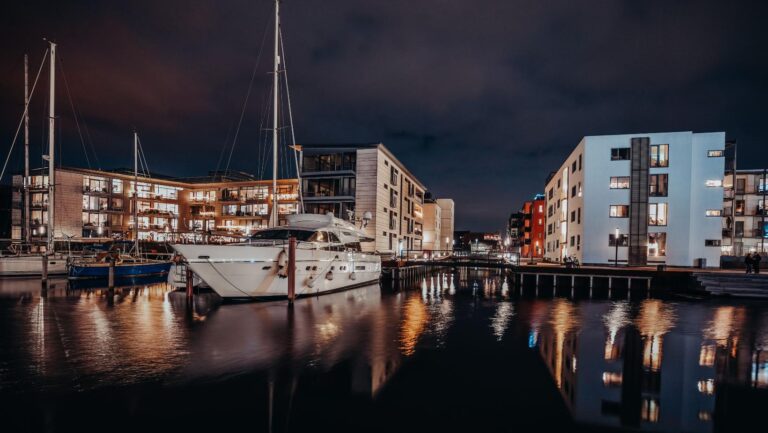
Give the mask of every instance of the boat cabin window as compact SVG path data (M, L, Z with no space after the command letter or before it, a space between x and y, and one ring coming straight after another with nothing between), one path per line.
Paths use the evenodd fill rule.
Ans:
M316 242L340 243L339 239L335 234L331 232L322 231L318 231L308 240Z
M251 240L287 240L292 236L296 237L297 241L310 241L316 233L322 233L320 232L315 232L308 230L282 229L276 229L272 230L265 230L257 232L250 237Z
M361 245L360 242L349 242L345 244L346 249L350 251L354 251L358 252L362 251Z

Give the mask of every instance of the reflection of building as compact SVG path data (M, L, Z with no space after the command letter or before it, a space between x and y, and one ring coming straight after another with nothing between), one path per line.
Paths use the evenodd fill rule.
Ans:
M105 171L75 168L61 168L56 170L55 237L121 237L133 240L133 205L137 204L139 238L159 241L208 235L243 236L258 228L266 227L274 197L270 181L256 179L248 175L242 174L185 179L140 176L135 194L133 173L122 171ZM44 241L46 237L48 196L47 188L48 176L38 173L31 176L27 183L30 194L30 234L33 241ZM297 181L293 179L278 180L277 200L280 219L284 223L286 215L297 212ZM17 190L14 194L13 240L23 240L22 197L22 176L18 175L12 179Z
M613 264L618 241L618 262L631 265L664 264L676 266L692 266L705 259L708 266L719 266L721 234L722 184L724 169L725 133L673 132L661 133L584 137L555 173L551 174L546 186L547 214L545 257L552 261L561 261L566 257L575 257L583 264Z
M768 251L768 212L766 208L768 192L766 185L768 178L768 170L738 170L726 175L723 182L724 189L722 251L724 255L742 256L748 253L757 251L764 252Z
M530 346L537 346L576 422L608 427L654 431L711 432L715 427L714 421L730 428L737 422L743 425L759 425L762 415L759 411L746 412L733 402L737 399L754 407L764 406L768 400L768 357L763 349L768 345L768 325L758 312L752 312L751 323L747 310L741 307L724 306L712 309L686 305L675 305L656 300L646 300L637 308L627 302L578 304L578 309L571 304L571 312L558 301L550 305L548 326L541 326L541 320L532 320ZM523 318L531 313L521 312Z

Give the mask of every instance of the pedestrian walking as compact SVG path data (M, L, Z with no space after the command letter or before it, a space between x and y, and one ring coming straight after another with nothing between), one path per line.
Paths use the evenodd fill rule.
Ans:
M752 259L753 263L753 269L755 274L759 274L760 272L760 262L762 259L761 254L760 256L759 252L755 252Z
M752 269L753 261L751 253L747 253L744 260L746 267L746 274L748 274L752 273Z

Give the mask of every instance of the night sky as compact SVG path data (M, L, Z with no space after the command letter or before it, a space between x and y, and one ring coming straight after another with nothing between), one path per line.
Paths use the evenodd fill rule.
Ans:
M707 1L285 0L282 4L283 33L298 143L384 142L437 197L451 197L457 202L456 229L497 230L525 198L543 190L544 181L584 135L690 130L726 132L729 139L739 140L740 168L768 167L766 107L768 96L768 18L766 2ZM151 171L172 175L203 175L216 168L225 142L231 143L259 49L273 19L270 0L204 1L42 1L5 2L0 17L0 136L4 158L23 108L23 53L29 53L33 77L46 47L44 36L56 40L75 107L80 113L90 165L107 169L132 165L131 128L138 128ZM268 102L272 53L269 33L231 163L232 168L258 174L261 121ZM64 165L87 166L62 77L58 97ZM42 82L31 107L33 166L39 166L48 81ZM17 150L10 169L21 169L21 153Z

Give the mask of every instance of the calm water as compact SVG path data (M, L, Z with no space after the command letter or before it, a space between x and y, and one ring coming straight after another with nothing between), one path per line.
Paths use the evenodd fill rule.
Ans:
M723 431L767 431L768 389L768 303L681 302L646 298L626 300L626 293L592 300L553 296L551 290L520 295L495 271L463 270L456 274L441 274L408 291L393 293L377 286L297 301L292 310L283 302L220 305L214 295L199 295L190 309L183 294L171 291L163 284L150 284L114 290L68 288L64 281L42 292L38 281L0 281L0 431L347 431L603 431L624 430L706 432Z

